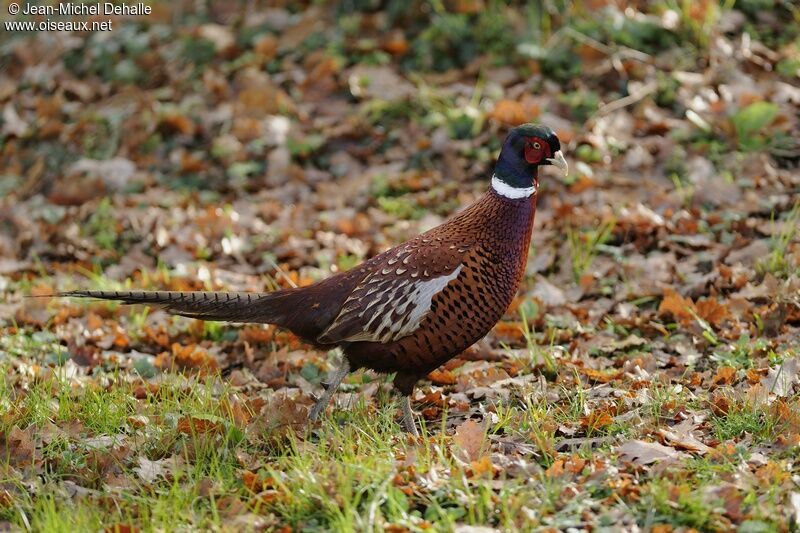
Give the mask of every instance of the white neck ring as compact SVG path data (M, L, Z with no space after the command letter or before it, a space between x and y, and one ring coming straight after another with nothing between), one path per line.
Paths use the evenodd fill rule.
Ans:
M514 199L526 198L532 196L537 190L536 186L534 185L530 187L524 188L513 187L500 179L496 175L492 175L491 186L494 190L497 193L505 198Z

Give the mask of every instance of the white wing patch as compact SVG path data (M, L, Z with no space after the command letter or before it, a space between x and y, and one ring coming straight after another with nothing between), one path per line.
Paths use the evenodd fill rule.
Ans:
M317 339L324 342L350 341L391 342L409 335L418 328L430 309L433 297L460 273L462 266L460 265L450 274L426 280L418 279L417 275L402 276L406 268L384 269L376 272L359 285L345 302L333 323ZM352 326L357 324L364 324L360 328ZM365 300L371 300L365 306Z

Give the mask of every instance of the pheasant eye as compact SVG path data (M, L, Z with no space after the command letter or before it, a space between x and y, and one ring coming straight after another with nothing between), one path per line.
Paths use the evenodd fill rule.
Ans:
M541 149L541 144L538 142L533 142L533 148L537 150Z

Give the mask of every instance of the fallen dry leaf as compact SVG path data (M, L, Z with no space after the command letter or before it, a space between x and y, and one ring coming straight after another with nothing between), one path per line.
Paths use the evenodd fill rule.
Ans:
M622 460L633 462L640 465L647 465L661 461L673 461L685 457L685 455L674 448L670 447L654 442L648 442L640 440L632 440L619 446L616 450Z
M711 324L718 326L731 316L730 312L727 306L712 298L706 298L708 299L699 300L696 304L696 311L699 317Z
M495 106L491 113L491 117L499 122L513 126L528 122L528 117L522 105L518 102L510 100L500 100Z
M693 303L690 299L685 298L679 294L672 288L666 288L664 291L664 296L659 306L659 314L671 314L675 319L684 324L691 322L694 318L695 307Z
M33 425L23 430L14 425L5 437L0 433L0 457L8 457L11 464L20 467L32 461L36 454L36 448L33 439ZM7 443L7 449L4 449L3 443L4 439Z
M149 484L153 483L158 477L163 475L165 471L165 459L154 461L152 461L143 456L139 456L137 459L137 466L132 469L142 481Z
M581 374L585 375L590 381L598 383L608 383L620 377L624 374L624 370L620 369L597 369L582 367L577 367L576 370Z
M736 369L731 367L720 367L712 379L711 384L714 386L733 383L736 377Z
M271 395L256 414L246 430L251 433L268 434L272 436L281 436L289 430L305 427L308 422L308 414L312 403L311 399L303 396L294 397L282 392L278 392Z
M667 443L678 449L696 452L703 454L713 451L713 449L700 441L693 435L695 427L690 418L670 428L658 428L657 433L663 437Z
M793 385L800 380L800 358L796 357L785 359L782 364L773 367L769 369L767 376L761 379L760 383L766 390L780 397L784 397L788 396L792 393Z
M361 65L351 70L349 77L350 90L353 95L360 98L378 97L384 100L392 101L404 99L414 94L415 90L414 86L399 75L391 67L385 66L374 67Z
M176 455L153 461L149 460L145 456L141 455L136 458L137 465L132 470L136 473L140 480L147 484L152 484L159 478L167 478L183 464L183 460L180 456Z
M163 352L155 359L155 366L162 369L190 370L194 370L198 371L202 374L215 372L219 370L219 364L215 358L204 349L195 344L182 345L178 343L172 343L170 352Z
M470 462L468 475L471 477L493 477L494 473L494 466L489 455L487 454L482 456L479 460Z
M484 455L488 449L488 441L486 438L486 427L485 423L478 423L471 419L469 419L457 427L453 439L453 443L455 447L454 455L467 463L480 460Z
M224 424L218 421L211 420L207 418L184 416L179 419L177 426L177 430L181 433L189 435L211 433L218 434L224 431Z
M427 379L436 384L443 385L452 385L456 383L457 379L455 375L449 370L434 370L428 374Z
M614 420L610 413L606 410L594 410L588 415L581 418L581 426L590 430L594 430L609 426L614 422Z

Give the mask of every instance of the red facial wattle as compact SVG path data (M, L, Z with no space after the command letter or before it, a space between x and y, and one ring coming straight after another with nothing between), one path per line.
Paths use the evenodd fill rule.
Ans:
M524 151L525 159L528 163L533 164L538 163L541 159L541 150L536 150L530 143L526 143Z
M535 137L528 137L525 142L524 153L525 160L530 164L539 164L544 159L552 156L550 145L542 139Z

